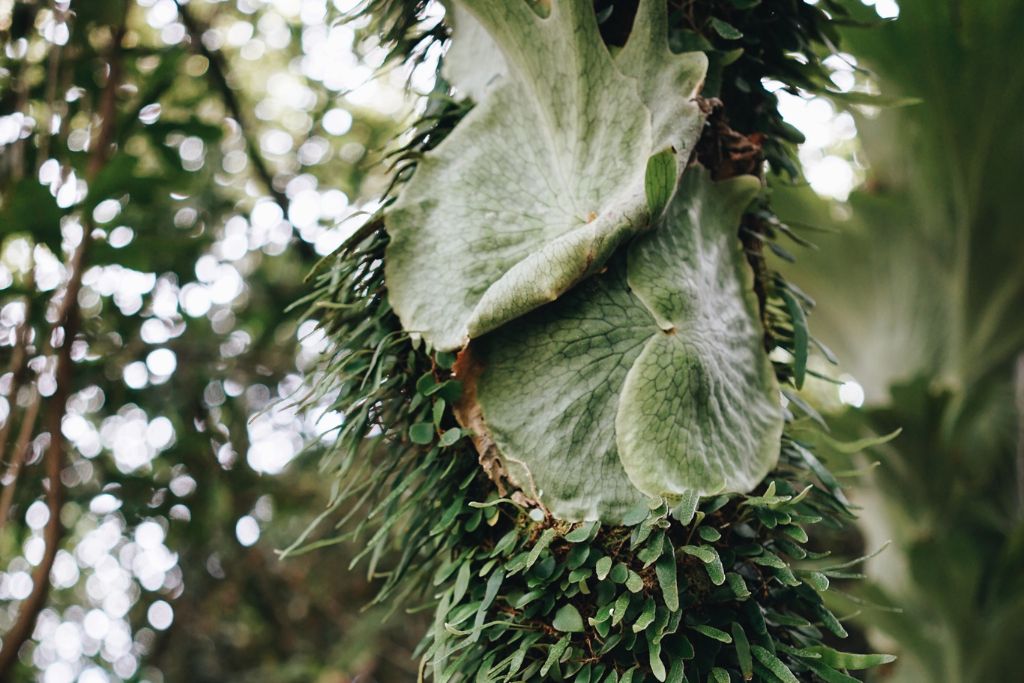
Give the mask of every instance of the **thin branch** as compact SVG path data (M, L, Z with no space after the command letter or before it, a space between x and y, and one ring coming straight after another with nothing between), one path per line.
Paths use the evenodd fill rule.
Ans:
M69 277L49 339L61 338L55 371L57 388L48 402L47 423L50 439L45 456L47 505L50 515L43 533L45 548L43 558L34 570L32 591L22 603L16 620L5 636L0 654L0 681L7 680L22 645L30 638L39 614L46 603L50 586L50 575L64 531L59 517L64 496L60 476L64 460L64 447L61 430L73 377L72 347L80 323L78 303L86 257L93 236L88 218L81 239L68 265ZM110 159L117 120L117 91L122 79L122 43L125 32L123 20L112 39L107 81L100 100L101 128L91 148L86 170L86 178L92 181Z
M37 159L36 163L37 169L48 157L50 148L52 119L57 111L57 102L62 100L58 97L58 88L60 69L64 49L64 45L55 42L51 48L48 60L45 99L47 117L40 128ZM59 3L53 2L54 22L64 22L67 16ZM62 110L62 120L68 118Z
M8 415L0 429L0 464L4 461L8 439L15 416L17 398L25 372L28 358L27 347L31 329L30 324L30 300L26 300L25 309L25 318L19 325L15 332L15 343L13 348L8 371L12 376L10 385L4 398L7 402L9 407Z
M41 395L33 388L33 398L28 408L24 411L18 437L11 455L11 461L3 478L4 487L0 495L0 531L4 528L9 516L10 509L12 505L18 479L27 457L30 443L41 404Z
M287 196L273 185L273 177L267 166L251 133L251 126L244 112L234 88L229 84L228 77L229 69L223 54L219 51L210 50L202 41L202 36L206 29L201 22L181 0L176 0L180 16L188 32L193 48L209 61L209 68L207 72L212 83L219 93L231 117L237 123L246 148L247 153L257 175L265 186L273 199L287 215L289 201Z
M221 51L210 50L201 40L206 28L202 23L181 0L175 0L182 22L186 26L193 48L209 61L208 77L218 92L231 118L236 122L245 147L247 156L255 171L255 174L266 188L273 201L280 207L286 217L288 213L289 200L286 194L275 187L272 174L267 166L252 132L253 126L246 115L236 92L229 82L229 67ZM296 247L305 258L318 258L311 245L301 239L296 241Z
M12 354L10 369L12 376L11 383L6 398L9 408L9 413L0 431L0 463L4 463L9 434L14 423L18 397L28 364L28 346L32 335L31 318L31 297L25 299L24 318L15 332L15 344ZM3 489L0 495L0 531L5 525L13 499L14 492L25 458L25 446L32 433L38 411L40 396L33 388L33 400L29 407L22 415L22 422L17 440L6 472L0 480ZM30 288L34 286L34 259L29 266L26 285Z
M38 615L46 603L50 586L50 575L64 530L60 521L60 513L63 499L60 475L63 464L63 446L60 435L61 424L65 412L64 408L68 395L67 384L71 378L70 357L71 338L66 338L58 357L58 387L52 398L54 402L50 407L48 428L51 436L45 458L47 482L46 494L49 517L44 532L45 551L42 559L33 572L32 577L33 587L31 593L21 604L17 619L5 635L3 647L0 651L0 680L5 680L17 658L18 651L33 632ZM64 329L70 332L73 326L70 319Z
M60 516L63 494L60 477L63 461L63 445L61 439L61 424L65 413L68 394L68 384L71 378L71 364L70 351L77 322L77 308L62 305L61 309L68 312L54 323L54 332L61 326L65 335L58 353L57 364L57 388L48 406L48 427L50 438L45 457L46 473L46 495L49 517L44 532L45 549L43 557L32 574L33 587L31 593L21 604L16 621L6 634L0 652L0 680L6 680L17 658L18 651L31 635L39 613L46 603L50 585L49 577L63 533ZM81 277L79 271L73 271L65 293L65 300L73 282ZM76 253L77 257L85 243L84 239Z

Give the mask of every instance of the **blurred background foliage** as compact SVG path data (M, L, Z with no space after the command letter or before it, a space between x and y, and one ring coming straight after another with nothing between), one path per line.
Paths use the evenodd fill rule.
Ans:
M1018 30L1024 23L1024 4L1010 0L944 1L900 0L900 20L875 30L846 32L843 42L886 94L920 100L914 106L853 111L858 131L856 157L865 167L863 181L842 205L826 203L805 188L776 190L776 208L783 217L835 230L815 239L821 250L797 261L794 278L823 304L810 323L863 389L864 407L836 415L832 429L847 438L902 429L900 437L850 465L871 470L854 488L869 549L891 538L893 545L869 563L870 582L857 588L858 596L885 608L866 607L858 620L881 646L896 645L902 654L890 680L960 683L1012 679L1024 634L1024 225L1024 196L1016 186L1024 175L1024 48Z
M299 411L289 400L302 385L316 382L315 361L325 341L287 307L309 291L304 276L370 213L389 176L383 152L424 105L440 56L431 50L409 63L380 71L389 54L363 20L341 21L358 2L315 0L0 0L0 537L0 663L11 657L10 680L95 683L114 681L410 681L417 677L412 649L423 631L419 616L363 611L374 588L347 567L354 548L343 546L279 562L274 550L291 544L331 495L316 465L317 444L332 438L343 417L326 410ZM877 648L902 654L896 666L872 674L880 681L1005 681L1024 633L1024 435L1024 242L1018 229L1024 197L1014 186L1024 174L1024 42L1024 6L1013 0L879 0L851 6L870 27L843 34L843 52L830 57L832 101L766 79L760 86L776 92L786 121L807 138L794 165L808 182L776 183L773 199L781 218L825 230L786 272L820 302L810 325L843 362L837 383L809 382L803 394L830 418L837 440L904 429L897 440L850 461L852 496L861 506L861 536L846 542L872 550L891 538L845 606ZM858 92L879 92L918 103L881 109L858 105ZM12 647L40 585L49 586L23 647ZM423 3L434 31L441 7Z
M323 342L284 311L305 293L304 277L320 257L334 249L362 208L361 197L379 195L385 174L374 166L409 110L404 74L371 80L382 54L354 55L355 26L334 26L340 7L322 2L27 2L0 1L0 362L0 407L3 490L0 505L0 664L18 650L15 636L31 609L34 571L52 575L52 587L9 680L104 681L348 680L361 672L404 681L416 674L408 642L415 642L415 625L359 614L371 595L363 578L346 571L345 553L280 562L275 553L302 530L328 493L313 467L288 466L304 447L331 436L341 417L324 411L300 412L286 400L302 383ZM54 414L68 447L59 454L59 516L49 515L47 462ZM67 409L57 389L60 362L54 332L72 331ZM55 556L49 558L50 534L62 536Z

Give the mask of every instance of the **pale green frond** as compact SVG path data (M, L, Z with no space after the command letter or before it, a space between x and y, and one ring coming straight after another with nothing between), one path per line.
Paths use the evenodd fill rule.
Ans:
M667 47L665 9L653 0L642 3L636 22L638 33L615 59L601 40L591 3L581 0L553 1L549 15L541 18L524 2L493 3L482 0L465 0L456 6L456 21L465 26L476 20L502 51L505 71L465 88L483 98L443 143L423 157L414 175L386 217L391 240L386 259L390 298L405 328L438 349L451 350L554 299L601 268L619 244L650 226L644 183L647 158L666 149L674 149L680 169L687 161L704 119L694 99L707 65L703 53L672 54ZM494 74L494 60L484 59L483 71Z
M617 521L645 498L750 491L777 461L783 421L776 378L764 350L751 273L736 234L742 213L759 188L752 176L713 184L707 172L697 166L686 173L664 218L630 247L626 258L615 258L607 271L586 281L563 298L474 343L471 350L483 368L476 389L484 420L514 482L560 518Z

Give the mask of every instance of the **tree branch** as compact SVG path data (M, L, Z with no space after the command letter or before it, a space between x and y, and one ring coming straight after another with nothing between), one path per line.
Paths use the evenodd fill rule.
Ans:
M48 60L45 97L47 117L39 132L38 152L36 163L37 168L48 159L51 139L50 124L57 109L57 102L63 101L58 96L58 89L60 70L64 47L60 44L54 44L51 48ZM65 22L66 14L58 3L53 3L54 22ZM62 121L67 118L66 112L62 112Z
M9 413L0 429L0 464L5 458L8 439L14 420L16 409L17 396L20 390L28 360L27 347L30 329L30 301L26 300L25 318L19 325L15 332L15 341L8 369L12 376L10 385L4 397L9 407Z
M202 23L181 0L175 0L183 23L186 27L193 47L197 53L205 57L209 63L208 75L213 85L217 90L230 116L237 124L249 159L258 177L275 203L281 208L286 217L290 203L286 194L274 187L273 176L259 150L259 146L253 136L251 123L246 116L234 88L230 85L228 80L229 68L222 52L208 49L201 39L206 28ZM302 240L297 240L296 245L302 255L308 258L318 258L311 245Z
M81 239L68 265L69 278L59 305L59 310L48 340L60 339L55 372L57 387L47 406L47 428L51 438L45 454L46 478L46 495L49 517L44 532L45 551L41 561L34 571L32 591L22 603L15 623L6 633L0 655L0 681L7 680L22 645L31 637L38 615L46 603L50 586L50 575L64 531L60 518L63 494L60 476L64 459L64 447L61 430L73 377L72 347L80 322L78 303L86 257L92 238L91 220L87 216ZM109 71L100 102L101 127L91 149L86 169L86 179L92 182L110 159L116 123L117 91L122 79L122 42L125 32L124 21L116 30L110 48Z
M0 464L4 461L7 451L8 438L15 419L17 401L28 365L28 348L32 330L31 325L31 298L27 298L25 306L25 318L19 325L15 333L15 342L9 370L12 374L11 384L5 397L9 407L9 413L0 431ZM39 408L40 398L39 392L33 388L33 400L27 409L23 411L20 429L7 469L0 482L3 487L0 497L0 531L4 528L7 521L18 479L26 457L27 445L31 438ZM27 284L31 287L34 264L31 264Z
M0 495L0 530L3 529L8 519L19 475L27 458L29 443L33 433L41 402L41 395L33 388L33 398L28 408L24 411L18 437L11 455L11 461L3 478L4 487Z
M258 146L251 132L251 126L244 113L236 93L228 81L228 66L221 52L209 49L202 41L202 36L206 29L198 18L193 15L187 5L183 4L180 0L176 0L180 16L188 32L193 49L209 61L208 75L230 115L237 123L246 148L247 154L259 178L273 199L287 215L289 201L286 195L274 187L273 177L259 151Z

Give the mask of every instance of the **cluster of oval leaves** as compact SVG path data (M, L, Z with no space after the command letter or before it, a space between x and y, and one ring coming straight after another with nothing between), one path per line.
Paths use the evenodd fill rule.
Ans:
M318 275L310 310L334 344L323 365L324 378L311 402L331 395L347 420L325 460L340 482L326 518L342 514L340 535L302 543L310 547L361 537L371 573L384 577L377 600L407 610L426 604L436 616L420 647L424 677L439 681L506 681L571 680L589 683L631 681L856 681L849 672L889 661L888 656L845 654L822 643L847 634L821 599L831 580L853 576L807 548L809 525L839 526L852 516L836 480L787 426L797 419L788 414L777 467L753 494L706 498L692 514L671 517L666 507L637 506L614 525L563 522L501 496L477 462L477 452L451 414L462 388L450 373L455 357L447 352L428 353L404 331L389 302L383 269L389 238L381 220L372 221L350 239ZM780 383L804 374L808 337L799 298L778 274L755 268L765 298L762 317L775 344L791 351L792 361L774 364ZM466 107L447 101L429 112L403 158L415 165L418 153L435 146L465 114ZM369 7L413 16L416 3L382 0ZM817 416L790 393L792 407ZM768 229L758 239L770 243L777 235Z
M496 494L476 473L450 479L454 487L428 533L448 550L432 581L440 600L422 652L435 680L715 681L748 680L791 682L801 680L854 681L847 672L891 661L891 656L847 654L821 644L824 637L843 638L847 632L820 599L832 579L849 579L848 564L829 565L825 554L808 551L805 526L825 520L830 524L849 514L836 481L805 446L788 436L783 445L782 464L758 496L723 495L704 501L688 522L672 518L666 505L652 510L643 504L630 511L620 525L602 527L599 522L567 523L544 517ZM453 385L440 366L418 378L418 396L432 396L430 415L437 416ZM426 457L472 457L451 437L459 428L446 426L443 418L430 426L441 437ZM442 539L459 539L455 546Z

